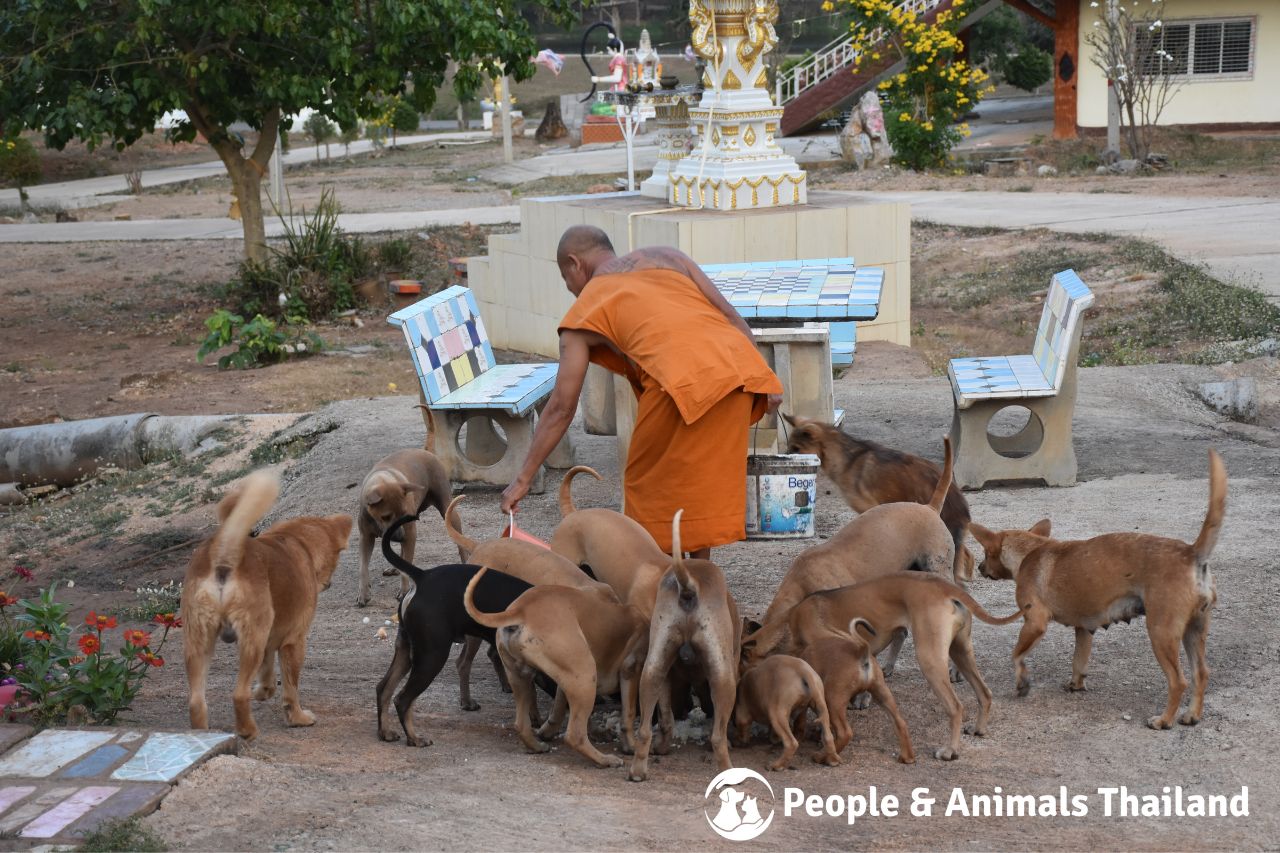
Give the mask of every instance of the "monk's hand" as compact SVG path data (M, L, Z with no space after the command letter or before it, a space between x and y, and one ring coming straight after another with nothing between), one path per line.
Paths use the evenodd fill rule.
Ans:
M501 511L505 514L510 514L518 510L518 502L529 492L529 484L521 479L517 479L508 485L502 494L501 501Z
M771 413L776 411L783 401L783 395L779 394L769 394L767 397L767 411Z

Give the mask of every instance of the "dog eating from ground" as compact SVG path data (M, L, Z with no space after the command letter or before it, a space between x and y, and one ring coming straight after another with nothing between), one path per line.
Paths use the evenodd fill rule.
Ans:
M467 584L464 599L467 615L477 623L495 631L495 642L516 700L515 730L530 753L549 752L548 740L558 734L567 707L569 718L564 742L599 767L617 767L625 763L620 756L603 754L589 741L588 726L596 698L620 690L622 699L621 736L624 751L631 752L636 699L636 683L644 663L649 625L637 608L619 603L611 590L585 589L554 585L534 586L501 612L482 612L473 600L474 590L489 570L482 567ZM534 703L534 673L541 672L556 682L557 688L553 710L535 734L531 720Z
M1195 725L1201 719L1208 674L1205 651L1211 611L1216 601L1216 589L1208 563L1226 515L1227 474L1219 454L1209 450L1209 507L1195 543L1140 533L1113 533L1075 542L1050 539L1050 522L1044 519L1029 530L992 531L975 524L970 530L986 552L978 571L992 579L1016 579L1016 600L1025 620L1013 654L1018 696L1026 696L1032 683L1024 660L1052 621L1075 628L1076 643L1069 691L1083 691L1094 631L1144 614L1153 651L1168 681L1168 701L1163 714L1149 718L1148 725L1156 729L1170 729L1187 686L1180 664L1179 643L1185 648L1193 674L1191 707L1177 720L1184 725Z
M770 622L743 640L748 662L758 661L774 650L791 655L827 636L848 637L853 633L855 620L862 619L875 631L869 642L872 655L883 649L894 635L908 630L913 637L918 665L931 688L942 703L950 719L950 737L948 745L935 751L936 759L951 760L958 758L965 709L956 695L948 675L948 657L973 688L979 702L979 715L967 733L984 736L991 705L991 693L978 671L971 640L972 615L992 625L1010 624L1021 616L1020 611L1003 618L993 617L963 589L941 578L916 572L904 572L833 590L812 593L783 617Z
M746 745L749 741L748 735L751 722L767 723L783 745L782 754L768 767L774 771L789 768L799 745L798 734L803 735L808 710L813 709L820 727L823 749L811 755L814 762L836 767L841 763L833 737L823 681L810 664L798 658L785 655L774 655L745 670L739 679L733 718L739 745Z
M279 480L276 474L264 471L251 474L218 504L219 530L194 552L184 579L181 609L184 660L189 686L189 711L192 728L207 729L206 676L218 637L238 644L239 672L233 695L236 733L249 741L259 733L251 708L251 686L256 672L258 684L252 698L261 701L270 698L276 689L275 660L279 656L285 718L290 726L311 726L316 717L301 705L298 691L309 629L315 614L319 593L328 588L342 551L347 547L353 521L349 516L301 517L279 522L255 538L250 531L273 506L279 494Z
M907 725L899 710L893 695L885 682L883 673L868 644L858 632L859 626L870 634L872 630L866 620L855 618L849 636L825 636L800 649L799 657L811 665L822 680L825 700L830 714L836 753L840 755L852 740L853 732L848 720L847 709L854 696L867 692L888 714L894 726L900 748L897 761L908 765L915 762L915 754Z
M640 681L640 726L628 779L639 782L647 779L648 759L653 737L651 722L659 698L669 694L668 674L683 645L688 645L709 682L714 709L710 741L720 772L731 767L727 731L735 699L742 626L735 603L721 570L709 560L685 560L681 552L679 526L682 510L673 517L673 555L666 570L659 579L650 622L648 651ZM661 738L654 752L664 754L668 751L675 723L668 702L664 702L660 719Z
M396 451L378 461L361 483L357 515L360 538L360 570L357 606L367 606L371 597L369 565L375 541L386 534L393 522L402 517L415 514L424 499L444 517L452 492L451 484L443 465L433 452L435 435L434 422L428 408L427 413L429 428L425 448ZM415 524L397 528L393 541L401 543L401 556L411 564L414 558L417 532ZM401 573L401 596L407 591L408 577ZM396 574L394 566L383 571L388 576Z
M860 514L880 505L899 502L932 503L941 472L936 464L921 457L889 448L871 441L851 437L834 425L798 416L783 415L784 420L793 427L788 440L788 453L804 453L818 455L824 473L836 484L849 506ZM958 584L973 579L974 559L965 546L966 533L971 522L970 510L963 494L954 483L949 483L940 515L954 542L953 580Z

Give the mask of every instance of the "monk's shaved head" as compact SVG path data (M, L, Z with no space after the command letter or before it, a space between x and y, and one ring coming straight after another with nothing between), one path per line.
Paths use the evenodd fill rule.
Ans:
M595 226L587 225L575 225L567 229L560 239L557 250L557 261L563 265L570 255L583 257L601 249L613 255L615 250L607 234L601 229Z

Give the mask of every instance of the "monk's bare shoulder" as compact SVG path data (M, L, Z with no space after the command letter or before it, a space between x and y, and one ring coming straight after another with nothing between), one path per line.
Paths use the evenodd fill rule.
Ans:
M667 269L686 274L688 270L683 262L684 255L676 250L665 247L645 247L607 261L596 270L597 274L606 275L649 269Z

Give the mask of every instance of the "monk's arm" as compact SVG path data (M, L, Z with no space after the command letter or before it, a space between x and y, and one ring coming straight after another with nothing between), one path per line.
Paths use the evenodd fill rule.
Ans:
M752 331L738 312L725 298L701 269L696 262L682 252L670 248L670 257L677 259L684 268L687 275L692 279L709 302L721 312L732 325L745 335L754 347L755 341Z
M530 450L516 480L507 487L502 496L501 506L504 513L512 512L521 498L526 494L540 467L566 433L575 414L589 363L589 345L582 333L566 331L561 334L559 343L560 357L555 385L546 405L539 415Z

